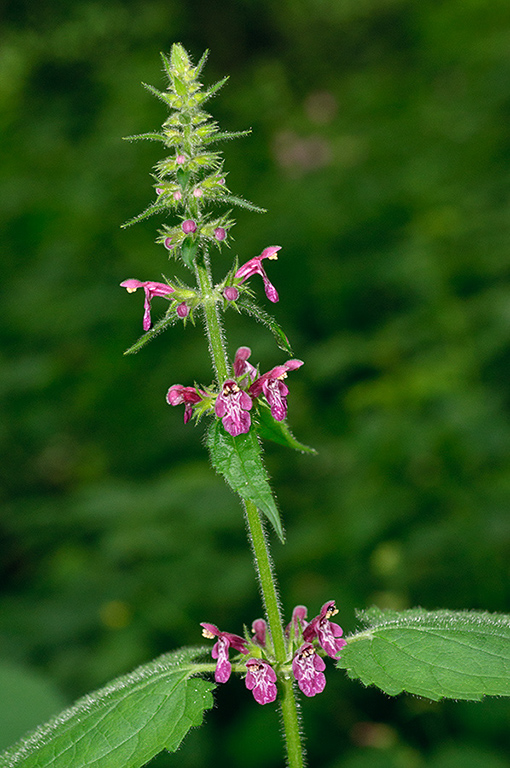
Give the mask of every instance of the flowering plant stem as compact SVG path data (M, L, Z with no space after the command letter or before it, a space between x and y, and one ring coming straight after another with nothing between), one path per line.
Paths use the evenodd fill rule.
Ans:
M253 502L246 500L245 505L247 523L264 605L274 648L276 662L281 666L288 660L281 613L278 601L276 579L272 566L268 545L259 511ZM219 387L228 376L228 363L223 341L224 336L222 324L216 305L207 254L203 253L196 259L195 266L197 281L202 293L205 325L212 360ZM304 756L299 727L297 701L291 678L287 674L282 681L281 708L288 763L289 768L304 768Z
M265 608L274 646L275 656L278 663L283 664L286 660L286 652L285 641L277 594L276 579L272 569L268 546L259 512L253 502L245 501L246 516ZM280 701L289 768L302 768L304 764L304 757L299 727L297 701L293 685L290 676L286 675L282 681L282 692Z

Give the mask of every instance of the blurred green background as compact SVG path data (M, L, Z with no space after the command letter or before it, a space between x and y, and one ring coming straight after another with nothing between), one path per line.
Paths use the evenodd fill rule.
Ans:
M262 612L238 503L210 468L202 445L203 425L183 427L181 409L168 408L163 397L171 383L210 382L211 375L200 327L171 329L134 357L121 354L141 333L142 299L117 287L127 277L156 280L179 271L155 242L156 218L125 231L118 227L153 199L151 167L162 155L159 144L127 144L120 137L158 128L167 113L139 84L165 85L158 53L180 40L196 59L210 47L205 83L230 73L231 79L210 109L226 131L253 127L253 136L224 146L231 190L269 209L265 216L240 212L232 252L245 261L272 243L283 245L279 260L267 266L282 300L269 307L257 278L251 280L267 310L274 310L305 366L290 376L290 423L298 438L320 449L312 458L267 446L267 461L287 529L288 544L273 546L287 617L295 603L306 603L313 617L326 600L336 598L345 631L356 629L356 606L509 610L510 384L510 7L507 0L203 0L8 0L3 3L0 57L2 273L1 290L2 592L0 606L0 741L5 745L76 697L166 650L201 642L200 620L237 633ZM303 702L303 720L312 765L328 768L500 768L509 765L509 704L503 700L436 704L405 696L393 699L349 681L329 667L326 694ZM219 689L216 707L175 756L160 756L151 765L161 768L217 765L270 768L282 765L277 716L271 706L257 707L239 680ZM263 371L285 359L263 327L228 316L229 350L248 343ZM214 265L219 280L230 265L228 251ZM154 300L156 318L165 303Z

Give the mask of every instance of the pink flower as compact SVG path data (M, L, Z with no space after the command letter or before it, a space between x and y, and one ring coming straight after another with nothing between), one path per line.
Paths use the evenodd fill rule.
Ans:
M267 622L263 619L256 619L252 624L253 642L265 649L266 642L267 628Z
M219 241L221 241L225 239L227 234L225 229L222 227L219 227L215 228L214 233L215 238Z
M302 692L308 697L312 697L323 691L326 684L326 679L323 673L325 666L325 661L316 653L312 644L307 642L300 647L294 656L292 663L292 669L295 677Z
M287 626L285 632L287 637L291 636L291 631L293 639L300 637L304 629L307 625L306 616L307 618L307 607L298 604L293 610L291 622Z
M173 406L185 403L184 420L185 425L191 418L194 405L202 400L202 395L195 387L185 387L179 384L175 384L170 387L167 394L166 399L169 404Z
M249 395L238 387L237 383L233 380L228 380L224 382L222 390L217 396L215 404L215 410L216 416L222 419L223 426L228 433L235 437L242 433L248 433L250 428L251 422L250 414L248 412L252 407L252 401Z
M294 370L303 365L303 361L292 359L281 365L277 366L261 376L249 387L249 394L256 398L263 393L271 409L271 414L276 421L282 421L286 418L287 412L287 402L286 398L289 391L287 386L283 383L283 379L287 377L287 371Z
M196 232L197 228L197 226L194 220L189 219L184 221L181 225L182 231L186 234L188 234Z
M180 165L184 164L186 162L186 158L184 155L180 154L176 156L176 163Z
M144 288L145 296L144 308L143 327L144 331L148 331L152 326L150 313L151 307L151 301L154 296L167 296L174 291L174 288L167 284L149 281L140 281L136 279L128 279L119 284L123 287L130 293L134 292L140 287Z
M341 638L343 631L339 625L330 621L331 616L335 615L338 611L334 601L328 601L322 606L320 614L313 619L307 626L304 631L303 636L305 641L310 642L313 638L317 637L319 644L328 655L333 658L338 658L339 651L346 645L346 641Z
M171 237L167 237L163 242L165 248L169 250L171 250L174 246L173 247L173 242Z
M230 633L221 631L214 625L207 623L200 623L203 628L202 635L206 638L211 639L218 636L218 639L212 649L212 657L217 660L215 675L216 682L221 683L226 683L230 677L232 668L228 656L230 647L244 654L248 653L246 640L240 636Z
M247 673L245 682L248 690L251 690L257 703L262 705L273 702L276 698L277 694L276 682L277 678L276 674L271 666L267 661L261 659L251 658L246 661Z
M234 376L238 379L243 376L248 375L251 382L253 382L257 375L256 368L247 362L251 354L251 349L244 346L237 349L234 361Z
M263 259L277 259L277 253L281 248L281 246L271 246L264 249L261 255L253 258L240 267L235 274L235 278L243 282L254 274L260 274L263 278L266 295L268 299L274 303L278 301L279 297L276 290L269 280L262 264Z

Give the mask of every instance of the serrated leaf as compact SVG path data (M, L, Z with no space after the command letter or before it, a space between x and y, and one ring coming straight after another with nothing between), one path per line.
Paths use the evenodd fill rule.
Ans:
M210 427L207 438L207 443L210 453L213 466L216 471L224 476L231 488L245 500L252 501L271 523L282 543L284 543L284 536L280 518L269 484L266 471L261 460L261 451L255 431L251 429L247 434L242 434L234 437L226 432L220 420L215 420Z
M190 728L201 724L204 711L212 707L213 702L211 692L215 687L213 683L192 677L201 671L194 662L204 653L205 649L189 648L177 652L166 654L80 700L74 705L23 739L0 756L0 768L91 768L140 768L162 750L175 751Z
M267 210L256 205L238 196L233 195L229 194L224 194L221 199L226 202L230 203L234 205L248 210L252 212L263 213L267 212Z
M139 338L135 343L124 352L124 355L137 353L140 349L153 339L168 327L175 325L180 319L176 313L175 313L165 315L165 316L155 323L153 327Z
M352 678L358 678L366 685L375 685L391 696L406 692L435 700L446 698L470 700L480 700L484 695L510 696L510 616L470 611L455 612L444 610L433 612L417 609L400 612L372 609L360 615L367 629L349 637L338 664Z
M270 314L253 302L242 296L237 303L240 309L266 326L272 332L278 347L290 355L294 354L289 341L283 330L279 324Z
M268 407L261 403L259 407L257 431L261 437L303 453L318 454L315 449L299 442L293 435L286 422L284 421L279 422L274 419Z

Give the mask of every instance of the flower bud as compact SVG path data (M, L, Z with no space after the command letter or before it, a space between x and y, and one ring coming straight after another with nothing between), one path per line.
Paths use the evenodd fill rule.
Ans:
M193 196L196 198L202 197L203 193L202 189L198 188L195 188L193 192Z
M189 219L184 221L181 226L182 229L185 234L188 234L196 232L197 226L194 220Z
M226 300L231 301L235 301L238 299L239 295L239 291L236 287L232 286L227 286L224 290L223 294Z
M169 250L171 250L173 247L172 238L170 237L166 237L163 243L165 248Z
M218 227L214 230L214 234L215 238L219 241L223 241L226 237L227 234L225 229L222 227Z
M183 319L188 316L190 310L186 303L187 302L183 302L176 307L176 312L179 317Z
M180 165L184 164L186 161L186 157L183 155L180 154L176 156L176 163Z
M182 199L182 195L181 191L178 190L173 193L173 199L178 201Z
M160 188L156 188L156 192L158 195L162 195L164 193L164 189Z

